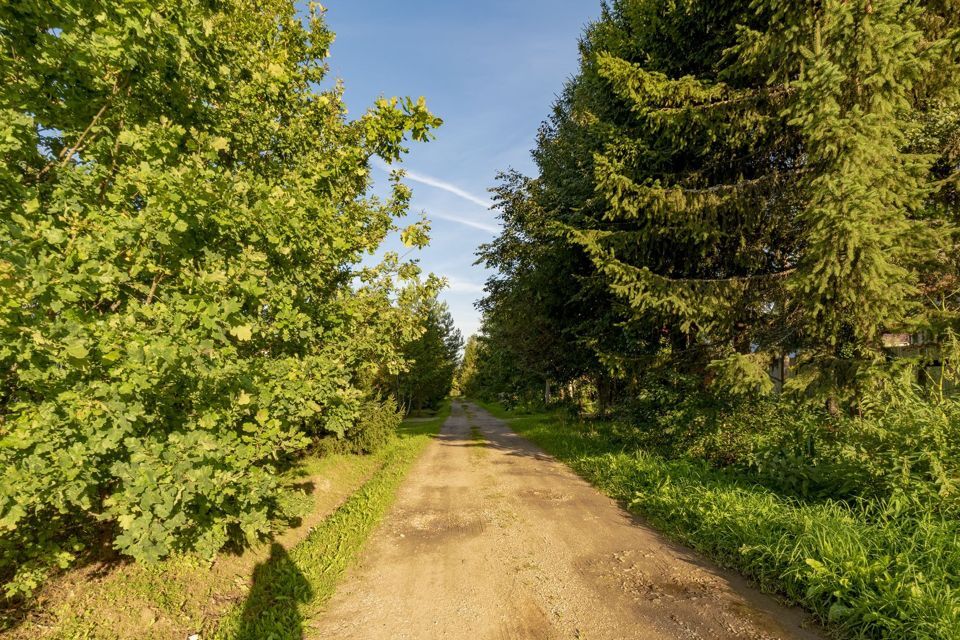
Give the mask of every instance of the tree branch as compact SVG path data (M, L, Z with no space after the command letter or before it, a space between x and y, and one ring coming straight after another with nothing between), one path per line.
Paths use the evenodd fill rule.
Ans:
M61 169L80 149L93 128L96 125L112 103L120 88L120 82L115 82L111 93L72 147L62 150L57 159L51 161L44 166L37 175L37 182L57 164Z

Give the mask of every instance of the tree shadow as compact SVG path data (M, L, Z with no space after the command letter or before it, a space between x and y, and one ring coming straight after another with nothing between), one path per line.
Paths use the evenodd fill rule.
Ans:
M253 574L253 585L245 603L239 622L231 640L263 640L267 638L278 640L302 640L304 618L300 611L300 605L309 602L314 594L308 581L286 551L280 544L273 543L270 558L256 567Z

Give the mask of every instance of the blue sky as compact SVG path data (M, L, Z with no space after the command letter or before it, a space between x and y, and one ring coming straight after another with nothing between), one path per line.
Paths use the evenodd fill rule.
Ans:
M577 40L584 26L599 14L600 0L495 0L484 2L437 0L398 2L394 0L329 0L327 22L337 34L330 62L333 76L343 78L350 115L356 118L379 96L425 96L431 110L446 122L432 143L413 146L404 166L409 174L407 182L414 190L412 214L425 211L432 222L432 246L418 256L424 269L447 277L452 285L442 296L449 306L465 337L479 330L480 318L472 304L480 297L487 272L474 264L476 247L493 239L497 228L496 213L485 209L497 172L513 167L528 174L534 172L530 154L538 128L565 82L578 68ZM386 183L386 173L378 166L373 175L380 184Z

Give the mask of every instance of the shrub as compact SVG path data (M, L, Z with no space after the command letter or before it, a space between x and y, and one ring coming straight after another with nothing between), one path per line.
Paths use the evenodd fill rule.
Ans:
M358 418L352 427L348 429L342 437L331 435L318 440L317 448L319 455L339 454L375 454L392 440L403 419L403 414L393 397L385 400L377 399L370 399L362 405Z
M957 483L960 478L960 404L956 399L933 402L918 395L906 395L902 400L862 417L833 417L823 411L775 397L732 398L705 392L681 379L662 384L649 379L633 401L621 407L619 418L608 428L609 436L625 448L650 450L669 459L695 459L707 461L716 468L733 468L777 491L807 500L839 499L844 500L881 499L925 509L955 510L958 505Z

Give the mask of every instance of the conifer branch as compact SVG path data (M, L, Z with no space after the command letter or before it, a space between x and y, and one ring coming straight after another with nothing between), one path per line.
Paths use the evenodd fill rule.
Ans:
M787 96L797 91L796 87L783 85L772 88L743 92L726 99L698 104L690 104L679 106L661 107L650 111L649 115L669 115L691 111L707 111L718 108L742 104L748 102L765 98L770 99Z

